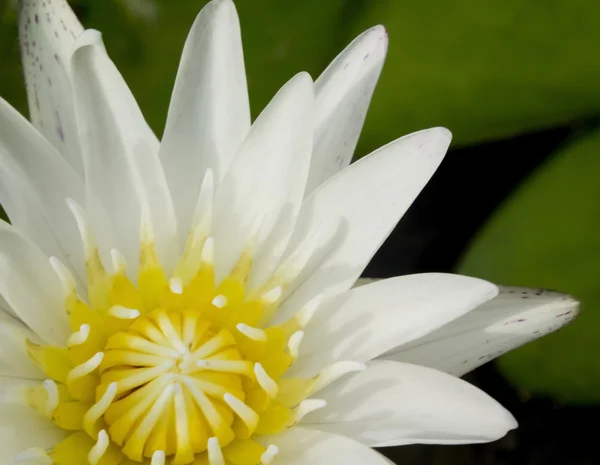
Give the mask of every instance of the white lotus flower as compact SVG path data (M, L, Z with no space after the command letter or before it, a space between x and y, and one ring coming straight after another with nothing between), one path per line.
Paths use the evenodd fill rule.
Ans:
M544 328L555 329L573 314L577 302L557 294L498 294L497 286L474 278L442 274L424 274L394 278L350 289L371 257L436 169L450 142L449 131L437 128L405 136L348 167L386 51L388 37L381 26L368 30L343 51L315 83L304 72L290 79L251 126L238 20L231 0L215 0L205 7L194 24L184 50L163 139L160 144L146 124L131 93L104 50L99 33L82 28L64 0L22 0L20 15L21 36L32 126L4 101L0 103L0 200L13 223L0 226L0 291L4 299L0 316L0 448L8 460L38 464L90 465L174 464L245 465L279 463L283 465L384 464L389 462L369 447L421 442L450 444L496 440L517 425L511 415L486 394L442 370L459 375L512 346L533 338Z

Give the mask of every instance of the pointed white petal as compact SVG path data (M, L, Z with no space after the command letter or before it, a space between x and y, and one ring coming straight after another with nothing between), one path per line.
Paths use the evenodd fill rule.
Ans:
M508 351L556 330L573 320L578 313L579 303L570 296L547 290L512 287L501 287L501 292L496 298L484 304L477 309L420 339L414 341L406 346L396 348L380 358L409 362L432 367L460 377L468 372Z
M27 449L32 448L50 449L64 438L68 433L55 426L50 420L28 407L19 405L4 404L0 404L0 449L4 458L5 463L17 463L12 459L15 455Z
M387 33L381 25L368 30L353 41L331 64L315 82L317 123L313 153L306 193L308 194L350 163L366 116L368 107L385 60L388 42Z
M222 181L215 198L215 230L216 259L215 266L217 278L223 278L230 270L237 260L253 226L257 224L259 229L258 248L262 246L265 253L255 258L252 271L256 283L270 274L281 256L293 229L304 191L311 154L314 117L313 83L307 73L300 73L290 80L277 94L255 122L235 159Z
M292 376L313 376L326 366L338 360L351 360L365 362L378 356L393 348L424 336L463 315L497 295L497 286L482 280L458 275L430 273L392 278L351 290L337 298L328 306L318 311L303 341L301 358L291 368Z
M386 465L390 463L384 456L364 445L343 436L299 427L294 427L281 434L274 436L269 436L262 439L264 445L275 445L279 451L274 462L289 465L331 465L335 464L354 465Z
M198 196L202 180L207 169L213 170L215 185L219 183L250 128L250 114L239 23L234 4L231 0L214 0L205 6L196 19L186 41L171 101L165 130L160 149L160 156L174 201L181 236L185 239L189 231L195 200Z
M352 286L364 268L428 181L439 165L449 145L451 134L444 128L434 128L409 135L387 145L347 168L321 186L305 200L302 206L294 235L286 253L292 253L305 237L319 227L329 227L337 229L338 234L333 243L334 249L323 260L311 259L298 280L299 286L283 305L280 318L290 317L296 309L316 295L331 296L345 291Z
M369 362L367 370L352 374L319 392L318 397L327 400L327 406L306 416L301 425L346 436L370 446L387 446L417 443L450 444L485 442L497 440L517 426L513 416L498 403L482 391L460 379L436 370L415 365L388 361Z
M22 60L27 90L30 117L32 122L48 140L68 161L79 175L83 175L83 168L73 109L73 100L69 64L69 59L75 38L83 32L83 28L73 13L66 0L31 0L20 2L19 23L19 30Z
M84 189L83 180L38 131L4 100L0 99L0 200L14 226L35 243L48 255L58 256L64 263L70 263L80 278L84 277L84 259L75 222L65 202L66 197L84 201Z
M176 224L170 195L158 156L158 141L146 123L133 96L115 66L108 56L97 31L87 30L77 39L72 61L72 67L77 121L80 133L88 193L88 211L92 225L99 235L107 228L95 214L97 206L89 200L93 195L100 203L113 227L118 243L113 245L127 258L128 270L135 277L139 260L140 221L142 205L147 205L155 236L158 256L168 269L176 258Z
M46 256L33 244L15 230L12 226L2 222L0 226L0 287L0 293L24 322L46 342L59 345L65 345L70 331L64 304L63 291L61 285Z

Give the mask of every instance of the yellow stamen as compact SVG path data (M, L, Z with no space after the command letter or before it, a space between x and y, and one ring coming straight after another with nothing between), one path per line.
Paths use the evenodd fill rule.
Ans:
M243 334L250 339L254 341L263 341L263 342L267 340L267 336L265 332L261 329L252 327L243 323L239 323L236 327L239 332Z
M93 448L90 451L88 455L88 460L91 465L97 465L100 461L106 452L108 448L109 444L109 439L107 434L105 430L101 430L98 435L97 441Z
M142 207L140 238L140 266L136 284L126 276L126 261L116 249L110 250L111 272L104 269L96 243L82 208L70 200L85 248L89 304L78 296L75 279L66 266L56 259L50 260L64 288L65 304L73 332L65 347L50 347L27 342L28 353L50 379L35 387L12 391L11 397L49 417L58 426L69 433L47 456L34 448L21 455L21 461L32 460L43 465L71 460L92 465L166 465L269 465L279 451L275 445L262 446L254 436L276 434L299 421L303 416L326 405L323 400L306 398L344 374L365 367L353 362L336 363L311 380L281 377L297 358L306 327L323 300L321 296L312 299L287 323L265 327L304 264L311 257L319 234L306 239L307 250L297 249L263 285L249 293L247 288L263 220L257 217L232 272L215 285L214 266L214 240L211 235L213 183L212 174L206 174L191 230L182 257L169 277L159 262L149 210Z
M279 388L277 382L270 377L259 362L254 365L254 371L257 381L263 390L268 394L271 399L275 399L277 396Z
M56 383L52 380L47 380L43 382L43 387L47 394L47 396L45 412L48 417L51 417L54 410L58 407L60 399L58 387Z
M210 437L208 441L207 448L208 446L208 456L210 465L225 465L225 463L221 448L219 442L218 438L214 437Z
M98 402L91 407L85 414L83 420L83 424L86 431L89 435L93 437L95 433L95 427L96 423L106 411L116 397L117 389L117 384L113 382L108 387Z

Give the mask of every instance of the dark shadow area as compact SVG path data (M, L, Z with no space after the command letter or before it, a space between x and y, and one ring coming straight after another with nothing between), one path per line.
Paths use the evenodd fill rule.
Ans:
M569 127L522 136L509 140L451 151L437 172L369 265L364 275L370 277L386 277L409 273L437 271L452 272L471 239L494 211L526 177L554 153L573 132ZM514 414L520 426L501 440L490 444L455 446L405 446L379 450L398 464L424 465L583 465L600 463L600 451L596 443L600 435L600 407L577 407L560 405L550 399L529 399L526 394L516 392L497 372L492 362L472 372L465 378L492 396Z

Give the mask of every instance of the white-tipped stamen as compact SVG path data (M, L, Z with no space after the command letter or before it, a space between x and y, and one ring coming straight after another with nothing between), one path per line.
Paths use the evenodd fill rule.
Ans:
M221 295L217 295L212 301L212 304L216 307L222 309L220 308L224 308L227 304L227 299L225 296L220 294Z
M173 347L178 353L183 355L184 354L188 353L188 349L182 341L178 339L175 339L170 341Z
M293 359L297 359L299 355L299 351L301 343L304 337L304 331L297 331L291 335L288 342L288 347L290 354L293 358Z
M297 423L301 421L305 416L314 411L324 408L327 404L326 400L320 399L306 399L299 404L294 413L294 419L293 423Z
M45 380L42 385L48 396L46 402L45 408L45 412L48 417L51 417L54 410L58 407L59 403L59 392L57 384L52 380Z
M172 277L169 281L169 288L173 294L181 295L183 292L183 282L181 278L179 277Z
M258 423L259 419L259 415L252 409L245 404L245 403L229 393L226 393L223 398L225 402L236 414L246 425L251 432L255 429Z
M88 455L88 460L91 465L97 465L106 452L109 445L109 439L108 435L104 429L99 432L96 444L93 446Z
M302 307L295 317L299 324L302 328L306 327L313 317L316 311L321 304L323 300L323 295L319 294Z
M102 396L85 414L83 420L84 428L89 435L93 437L95 424L102 416L110 406L117 394L117 382L112 382L108 387Z
M258 328L252 327L243 323L239 323L241 324L236 325L236 329L241 333L250 339L259 342L263 342L267 340L267 335L264 330Z
M120 305L114 305L108 310L108 314L118 319L129 320L137 319L140 315L140 310L128 308Z
M340 361L328 366L317 375L310 389L309 394L310 395L324 388L346 374L353 372L365 371L366 367L364 363L353 361Z
M122 254L118 250L113 248L110 251L111 258L113 270L114 275L125 274L126 270L126 260Z
M218 438L214 437L208 438L207 449L208 455L209 465L225 465L225 461L222 452L219 442Z
M163 450L155 450L153 454L151 460L151 464L149 465L164 465L165 463L165 451Z
M275 303L280 299L283 294L283 290L282 286L276 286L276 287L267 292L263 294L262 293L261 299L265 304L270 305L274 304Z
M277 446L273 445L269 445L266 450L261 456L261 465L268 465L272 462L275 457L279 452L279 448Z
M14 464L48 465L52 465L54 463L45 450L40 447L34 447L22 451L18 453L12 457Z
M67 347L71 348L85 343L89 337L91 328L88 324L82 324L79 329L79 330L71 334L68 339L67 343Z
M56 257L53 256L48 259L52 267L62 284L65 296L69 296L76 291L76 283L75 279L73 275L67 267Z
M257 381L261 387L268 395L272 399L276 398L279 390L278 384L271 378L260 363L256 363L254 366L254 371Z
M85 362L81 364L76 366L70 370L67 376L67 384L73 383L78 379L83 377L89 374L99 367L102 361L104 356L104 352L99 352Z

